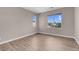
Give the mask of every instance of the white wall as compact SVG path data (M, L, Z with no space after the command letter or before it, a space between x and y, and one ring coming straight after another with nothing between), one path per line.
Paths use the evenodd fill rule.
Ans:
M76 7L75 10L75 38L78 44L79 44L79 7Z
M42 33L46 33L56 35L64 36L73 37L74 35L74 8L70 7L69 8L65 7L67 8L63 8L52 11L40 14L39 19L39 32ZM55 29L51 28L48 28L48 22L46 21L48 21L47 17L48 15L52 15L56 13L63 13L63 16L61 28L53 28Z
M29 11L22 8L16 7L18 8L12 7L13 8L9 7L10 8L6 7L2 8L0 6L0 39L1 37L0 42L4 42L9 40L14 39L19 37L28 35L36 32L36 29L33 28L32 20L32 16L35 15L37 15Z

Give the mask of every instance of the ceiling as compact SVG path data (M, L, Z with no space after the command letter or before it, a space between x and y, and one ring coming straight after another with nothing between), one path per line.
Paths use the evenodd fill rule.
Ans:
M53 10L55 10L63 7L23 7L23 8L31 11L38 14L41 13Z

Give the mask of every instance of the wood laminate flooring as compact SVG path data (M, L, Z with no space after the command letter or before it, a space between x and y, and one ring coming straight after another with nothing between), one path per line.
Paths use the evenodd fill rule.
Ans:
M55 36L48 35L42 34L36 34L31 36L30 36L19 39L11 42L0 45L0 51L79 51L79 47L74 39L70 38Z

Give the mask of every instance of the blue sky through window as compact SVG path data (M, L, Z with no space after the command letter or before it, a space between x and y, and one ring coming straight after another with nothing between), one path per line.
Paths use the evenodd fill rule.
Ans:
M62 15L62 14L58 15L52 15L48 16L48 23L61 23Z
M36 16L32 16L32 21L35 22L36 22Z

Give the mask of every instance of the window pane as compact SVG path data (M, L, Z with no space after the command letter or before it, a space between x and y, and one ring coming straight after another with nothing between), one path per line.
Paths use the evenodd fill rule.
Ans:
M36 16L32 16L32 21L34 28L36 25Z
M62 14L54 14L56 15L52 15L48 16L48 26L55 27L61 27Z
M32 22L36 22L36 16L32 16Z

